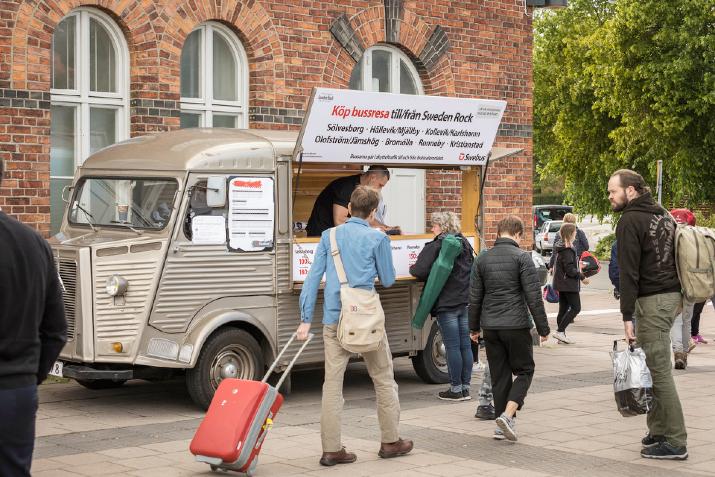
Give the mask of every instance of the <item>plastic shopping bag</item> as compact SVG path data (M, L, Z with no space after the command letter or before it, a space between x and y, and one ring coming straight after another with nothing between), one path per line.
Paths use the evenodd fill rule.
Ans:
M646 364L646 355L642 348L636 348L631 345L621 351L617 350L618 340L614 341L612 354L614 378L614 393L618 411L625 417L645 414L651 411L655 404L651 374Z

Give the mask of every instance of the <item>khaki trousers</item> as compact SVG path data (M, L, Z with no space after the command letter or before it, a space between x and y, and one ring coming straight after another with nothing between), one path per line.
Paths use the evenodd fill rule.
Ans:
M336 452L342 449L341 433L341 416L344 403L343 394L343 379L348 362L352 354L341 347L337 337L337 324L323 326L323 335L325 355L325 375L322 393L321 422L321 436L323 452ZM377 402L377 409L382 443L391 443L399 440L399 433L398 429L400 412L398 393L398 386L394 379L393 362L386 335L378 350L362 354L375 389Z
M653 384L653 391L656 401L652 411L647 414L647 424L650 434L654 436L664 436L669 443L676 447L687 446L687 434L681 405L672 374L671 349L671 340L670 333L675 317L680 311L682 300L681 294L676 292L660 294L638 298L636 302L636 312L638 317L636 325L636 336L637 342L643 349L646 355L646 363L651 373Z

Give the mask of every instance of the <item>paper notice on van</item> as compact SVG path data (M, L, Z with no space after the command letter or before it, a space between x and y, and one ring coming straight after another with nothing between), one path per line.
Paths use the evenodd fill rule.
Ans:
M200 245L218 245L226 243L226 219L222 216L196 216L191 220L192 234L192 243Z
M235 251L260 251L273 248L274 232L274 184L273 179L264 177L232 177L229 181L229 249Z

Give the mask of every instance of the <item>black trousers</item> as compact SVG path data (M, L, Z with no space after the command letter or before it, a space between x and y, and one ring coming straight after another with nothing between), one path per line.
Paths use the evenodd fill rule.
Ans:
M559 292L559 310L557 318L557 332L564 332L567 326L572 323L575 318L581 310L580 293L578 292Z
M692 319L691 324L691 336L696 336L700 334L699 330L700 318L702 312L704 308L705 302L704 302L694 304ZM714 304L715 307L715 301Z
M518 410L522 407L533 377L535 366L533 358L532 337L529 329L517 329L515 330L484 330L487 359L491 374L495 412L497 417L504 411L509 400L518 403ZM517 376L514 380L512 376Z
M30 473L35 433L35 420L38 403L37 394L37 386L33 386L15 389L0 389L0 477L29 477Z

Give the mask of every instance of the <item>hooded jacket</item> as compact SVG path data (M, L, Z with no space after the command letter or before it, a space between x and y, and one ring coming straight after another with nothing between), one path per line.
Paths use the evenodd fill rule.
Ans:
M455 235L462 242L462 251L455 259L452 271L431 311L432 316L443 312L450 311L467 305L468 301L470 273L474 259L474 251L466 238L460 233ZM427 243L419 255L415 264L410 267L410 274L422 281L427 281L433 264L439 256L442 244L442 240L446 234L441 234L432 241Z
M480 254L475 261L472 271L469 298L469 323L471 331L511 329L531 329L530 312L540 336L547 336L550 332L542 297L541 287L536 269L530 254L520 249L514 240L507 238L498 238L492 248Z
M676 223L663 207L656 203L649 192L630 201L625 208L616 228L617 250L620 284L620 306L624 321L632 321L636 298L671 292L681 292L681 287L676 269L675 250L675 241Z
M556 257L553 280L553 288L560 292L580 292L580 281L584 279L585 275L580 271L577 253L572 247L565 247L563 244L556 247L554 251L554 256Z
M29 227L0 211L0 389L15 389L38 384L44 380L65 343L67 331L60 282L49 245L40 235Z

